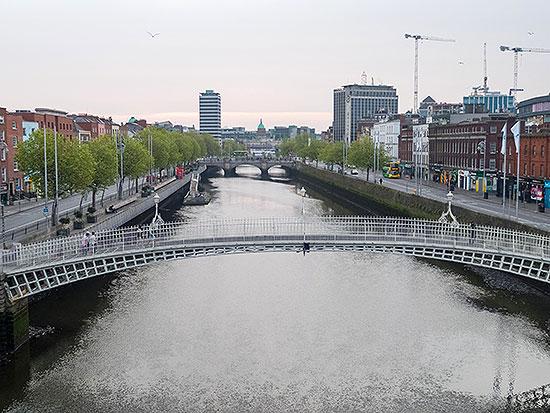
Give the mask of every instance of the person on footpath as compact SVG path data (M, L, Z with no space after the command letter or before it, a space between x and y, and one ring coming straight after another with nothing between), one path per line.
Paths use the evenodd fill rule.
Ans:
M81 246L83 254L83 255L87 255L88 254L89 242L89 232L86 231L83 235L82 239L81 240Z
M89 235L88 243L91 251L91 254L94 255L97 242L97 239L94 231L93 233L92 231L91 235Z

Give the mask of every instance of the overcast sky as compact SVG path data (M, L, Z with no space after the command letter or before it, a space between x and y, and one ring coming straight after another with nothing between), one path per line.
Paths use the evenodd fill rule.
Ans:
M400 112L412 108L413 70L413 41L404 39L405 32L453 38L457 43L426 42L421 45L420 64L420 98L430 95L439 101L456 102L482 82L482 42L488 43L489 86L493 89L507 91L512 86L513 56L498 50L499 45L550 48L550 0L462 0L458 3L439 0L133 0L0 0L0 43L0 105L11 110L44 106L75 112L86 112L126 120L131 115L143 117L150 121L170 120L188 125L198 125L198 93L206 88L222 93L222 126L244 126L255 129L260 117L266 126L296 124L325 129L332 123L332 90L344 84L359 83L363 71L377 83L392 84L398 89ZM526 54L520 58L520 99L550 93L550 54ZM146 31L161 33L152 39Z

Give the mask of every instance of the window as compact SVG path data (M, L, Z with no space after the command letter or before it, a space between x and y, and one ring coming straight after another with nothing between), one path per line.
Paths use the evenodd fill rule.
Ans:
M538 176L543 177L544 177L544 166L542 163L540 166L540 175Z
M495 125L491 125L493 126L490 126L490 133L493 134L497 133L497 127Z
M541 145L541 157L544 158L545 154L545 146L543 145Z
M490 152L491 154L495 154L497 149L497 145L496 142L491 142L490 145Z
M13 136L15 137L12 137L12 141L13 147L16 147L18 142L18 140L17 136Z
M17 129L17 125L16 121L12 121L12 129L16 130Z
M18 171L18 165L17 161L14 160L13 166L14 170L14 171Z
M536 156L536 145L533 145L533 156Z
M0 124L4 124L4 117L2 116L0 116Z
M6 159L6 148L2 148L1 152L0 153L0 159L1 161L5 161Z
M3 167L2 170L2 182L6 182L7 180L7 172L6 167Z
M496 168L496 159L490 159L489 162L489 169L491 170L495 170Z

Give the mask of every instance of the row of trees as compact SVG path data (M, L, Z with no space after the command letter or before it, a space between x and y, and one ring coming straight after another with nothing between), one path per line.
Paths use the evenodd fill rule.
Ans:
M279 147L279 151L280 155L285 156L293 155L304 159L308 159L312 161L321 161L331 165L337 164L343 165L343 142L328 142L314 139L307 135L298 135L297 137L283 141ZM376 151L374 141L368 136L363 136L353 142L348 149L347 156L347 161L348 165L353 165L358 168L368 171L375 168L375 153ZM384 165L389 159L384 149L379 146L378 153L379 165Z
M135 181L137 191L137 180L151 171L161 174L163 170L190 163L201 157L208 155L217 156L222 151L212 136L203 134L171 132L149 126L134 137L122 139L123 147L123 181L128 177L128 184ZM87 192L92 194L92 206L95 207L97 193L114 184L120 177L120 145L113 136L102 136L88 143L83 143L58 135L57 140L58 172L58 191L59 197L80 193L84 196ZM31 179L36 190L42 197L46 193L44 175L44 130L35 130L29 139L18 144L16 155L19 170ZM56 192L54 136L52 130L46 130L46 164L48 172L47 192L49 198L54 198ZM53 216L58 205L54 204Z

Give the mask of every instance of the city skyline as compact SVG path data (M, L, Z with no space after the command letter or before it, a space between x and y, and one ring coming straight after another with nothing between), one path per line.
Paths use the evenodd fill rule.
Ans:
M497 11L490 5L465 1L460 9L441 9L435 1L427 0L416 6L398 1L388 1L384 5L349 0L337 3L328 1L258 1L253 3L243 0L215 3L160 1L152 8L145 1L96 2L86 5L57 0L46 4L30 0L26 2L6 2L2 6L9 18L0 29L6 55L17 57L22 64L4 65L2 73L9 81L2 85L2 103L13 110L45 106L74 112L98 113L122 122L132 115L153 121L170 120L177 123L198 125L197 94L206 89L215 89L225 98L221 126L242 126L254 130L260 116L270 125L306 124L324 131L332 122L333 90L349 83L361 83L361 73L365 71L368 79L396 87L400 101L399 112L412 109L413 67L413 43L403 37L405 32L456 38L456 44L423 43L420 56L420 100L429 95L440 101L458 102L482 81L482 46L488 42L489 88L507 93L512 85L513 55L498 50L498 46L550 47L550 30L541 18L550 11L550 4L541 0L530 1L528 6L511 0L501 2ZM519 86L525 89L519 100L549 93L541 80L550 68L550 55L527 54L520 58ZM92 32L81 29L101 20L101 30ZM488 33L486 22L495 22ZM427 12L413 14L419 7ZM160 34L152 38L146 31Z

